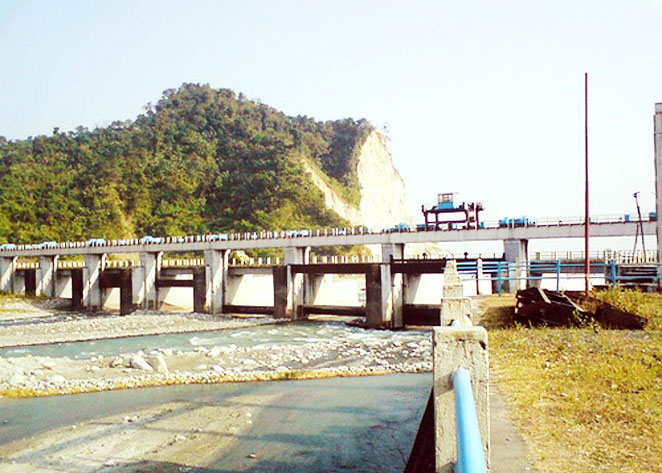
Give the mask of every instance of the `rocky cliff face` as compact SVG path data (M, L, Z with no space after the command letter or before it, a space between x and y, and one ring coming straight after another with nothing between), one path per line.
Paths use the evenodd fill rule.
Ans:
M361 147L356 168L360 189L360 205L358 209L344 200L332 189L325 182L314 170L305 166L315 184L324 194L325 204L339 215L354 225L364 225L375 230L390 227L402 222L412 224L414 220L407 207L405 192L404 181L394 166L392 158L385 145L383 137L374 129L367 137Z

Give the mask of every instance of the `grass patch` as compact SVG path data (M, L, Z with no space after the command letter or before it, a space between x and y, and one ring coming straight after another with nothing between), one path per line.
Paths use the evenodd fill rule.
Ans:
M657 330L662 330L662 294L656 293L643 293L637 290L628 289L622 290L618 288L611 288L607 290L593 293L600 302L608 303L621 310L633 313L642 317L647 320L646 328Z
M662 471L662 331L653 330L639 331L607 330L596 328L527 328L512 326L509 317L514 308L514 297L490 298L483 300L485 325L489 328L491 375L509 406L513 417L527 440L535 466L543 473L578 472L643 472ZM638 304L635 310L658 310L648 305L660 296L644 294L631 295ZM631 311L635 306L621 307Z
M34 298L28 296L10 293L8 293L0 292L0 303L24 302L27 301L31 300Z
M573 471L578 472L621 472L662 471L662 333L610 331L585 329L515 329L493 330L490 334L490 353L493 379L497 382L527 439L536 465L544 473Z

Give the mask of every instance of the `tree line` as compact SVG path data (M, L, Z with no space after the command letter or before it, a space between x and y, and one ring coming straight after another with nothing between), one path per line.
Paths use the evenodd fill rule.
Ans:
M179 88L166 90L160 100L135 119L92 130L81 127L65 133L55 129L52 136L40 136L11 141L0 137L0 242L24 242L82 240L92 237L113 239L147 235L178 235L225 231L250 231L267 229L312 228L347 224L338 215L325 207L322 195L304 172L303 159L322 171L348 201L358 205L358 184L355 171L358 151L372 127L367 121L348 119L321 122L305 116L290 117L270 107L227 89L214 89L207 85L184 84Z

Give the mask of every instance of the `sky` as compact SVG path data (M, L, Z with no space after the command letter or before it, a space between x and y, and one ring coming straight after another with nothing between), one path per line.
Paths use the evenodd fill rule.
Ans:
M233 89L291 115L307 115L317 119L366 118L380 131L386 126L394 164L404 178L410 208L420 221L420 204L433 202L438 192L458 192L461 200L484 202L486 220L527 215L532 218L582 216L584 211L584 74L588 72L591 215L635 213L634 192L639 191L643 212L654 211L653 121L654 104L662 99L662 0L553 0L474 1L470 0L402 1L377 0L237 1L144 1L0 0L0 135L12 140L51 133L55 126L66 132L80 126L91 128L137 117L148 103L156 103L164 90L189 82Z

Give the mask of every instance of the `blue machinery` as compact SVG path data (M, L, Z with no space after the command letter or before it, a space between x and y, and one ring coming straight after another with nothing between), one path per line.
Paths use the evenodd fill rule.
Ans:
M486 473L485 460L474 399L469 372L465 369L457 369L452 376L452 382L455 399L457 451L457 460L455 467L455 473Z
M425 209L425 205L420 206L426 222L418 229L431 230L463 228L480 228L479 214L483 209L483 204L478 202L464 203L455 203L455 193L443 193L438 195L438 199L437 204Z

